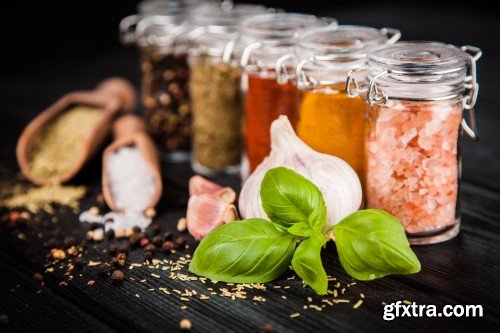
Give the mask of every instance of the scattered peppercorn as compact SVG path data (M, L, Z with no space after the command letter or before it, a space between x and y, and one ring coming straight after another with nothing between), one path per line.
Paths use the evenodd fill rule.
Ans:
M261 332L264 333L269 333L273 332L273 325L270 323L265 323L262 328Z
M91 224L90 222L89 230L95 230L102 227L102 224L96 222L92 222ZM97 214L95 215L98 215L98 211ZM92 207L95 208L97 207ZM92 208L91 209L92 211ZM90 210L89 211L90 213Z
M143 247L147 246L149 243L149 239L147 238L142 238L140 241L140 246Z
M150 228L151 233L154 235L155 235L159 234L161 230L161 226L158 224L153 224Z
M156 245L157 246L161 246L163 242L163 238L159 235L156 236L152 238L152 243Z
M80 257L76 258L75 258L73 262L76 267L80 268L85 266L86 265L86 261L82 258L78 258Z
M3 325L7 325L9 322L9 318L6 314L2 314L1 316L0 314L0 324Z
M52 258L56 259L57 260L62 260L66 258L66 254L65 251L62 250L57 248L55 248L51 250L51 254Z
M144 235L140 233L137 233L130 237L129 242L131 246L138 246L141 240L144 236Z
M131 229L135 232L133 233L141 233L142 231L142 229L140 227L136 226L135 226Z
M130 244L128 243L124 243L119 246L118 251L121 252L127 253L128 252L130 248Z
M58 243L57 239L56 238L53 238L49 239L45 245L45 246L49 248L53 248L57 247Z
M119 282L123 280L124 278L124 273L120 270L114 270L111 276L111 277L114 282Z
M112 240L115 236L115 233L113 229L111 229L106 232L106 237L108 240Z
M150 243L151 244L148 244L145 248L144 247L145 251L149 252L154 253L156 249L156 246L155 245Z
M165 241L162 246L163 249L170 252L175 247L173 242L171 241Z
M110 254L115 254L117 252L118 248L119 247L115 244L111 244L110 246L109 244L108 250Z
M72 255L73 256L77 255L78 251L76 247L77 246L72 245L74 246L72 246L67 250L68 254Z
M192 328L192 324L190 320L185 318L181 320L179 324L180 329L186 331L191 329Z
M74 245L75 245L76 241L75 237L71 236L68 236L64 238L63 243L65 247L70 247Z
M144 254L144 261L148 263L148 264L152 261L153 257L153 253L151 252L145 251Z
M168 230L166 231L165 231L164 235L164 239L166 240L170 240L172 239L174 234L172 230Z
M96 268L98 275L103 276L107 275L109 273L110 269L109 265L105 264L106 263L102 263L98 265L97 264Z
M38 282L42 282L43 280L43 275L39 273L34 273L33 275L33 279Z
M178 248L183 247L185 245L185 241L184 237L180 236L175 240L177 241L175 241Z

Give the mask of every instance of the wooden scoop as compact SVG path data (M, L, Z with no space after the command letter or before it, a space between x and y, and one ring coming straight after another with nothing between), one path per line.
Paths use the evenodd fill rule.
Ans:
M55 103L39 114L23 131L18 141L16 152L18 163L24 176L34 183L39 185L55 183L65 183L72 179L81 169L88 160L99 150L109 134L111 127L113 117L121 111L131 111L135 108L136 102L136 91L132 84L121 78L110 78L99 83L95 90L91 91L81 91L69 93L61 98ZM32 173L30 166L31 161L30 157L35 143L44 126L58 115L74 105L81 105L90 106L102 109L103 116L90 132L82 143L82 148L78 157L75 161L72 169L65 174L60 175L57 179L52 178L48 179L42 178Z
M108 167L108 158L111 153L123 147L134 146L138 149L147 165L152 172L154 179L156 190L155 194L148 205L145 209L154 208L158 202L162 194L162 187L161 169L158 151L154 142L147 133L147 126L139 117L129 114L124 115L117 119L113 125L113 133L114 139L113 143L106 148L103 155L102 180L103 195L106 202L113 211L121 212L124 210L117 206L113 198L110 186L107 167Z

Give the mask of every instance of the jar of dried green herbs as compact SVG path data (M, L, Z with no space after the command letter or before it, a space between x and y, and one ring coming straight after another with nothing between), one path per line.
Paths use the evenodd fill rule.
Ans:
M191 110L189 94L187 85L189 73L187 61L187 34L192 29L187 19L192 6L180 4L175 6L164 7L155 14L144 15L137 23L135 29L135 42L140 47L141 59L142 81L141 94L144 110L151 132L169 160L174 161L184 161L189 159L191 144Z
M205 175L213 175L219 173L238 173L241 158L242 140L242 112L240 52L243 48L238 39L237 28L241 20L250 16L263 13L266 9L262 6L238 4L240 5L203 7L193 11L190 21L193 26L197 26L189 35L190 44L189 59L190 76L189 81L189 90L192 102L193 122L193 153L192 166L195 171Z

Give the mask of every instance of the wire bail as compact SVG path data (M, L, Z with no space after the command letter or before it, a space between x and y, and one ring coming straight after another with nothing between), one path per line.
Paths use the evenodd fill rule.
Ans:
M255 42L251 44L250 44L246 47L242 53L240 64L242 68L246 68L246 66L247 66L252 52L257 49L263 46L261 42Z
M131 15L124 18L120 21L119 28L119 38L121 43L125 45L129 45L133 44L137 41L136 30L137 23L142 19L142 15L134 14L136 15Z
M392 28L386 28L388 27L380 29L380 32L388 38L387 43L388 44L393 44L397 42L401 37L401 33L400 30Z
M354 98L360 95L362 91L362 89L359 85L355 77L355 76L358 71L364 70L368 69L367 68L366 64L365 66L361 66L357 68L350 70L347 76L346 84L346 88L345 89L346 93L350 98Z
M471 125L470 127L464 116L461 122L462 127L471 139L475 140L479 139L475 117L474 107L477 101L479 86L477 80L476 61L482 56L482 52L479 48L467 45L460 48L466 53L469 75L465 79L464 86L466 90L466 94L463 99L463 108L468 111L468 117Z
M389 73L389 71L385 70L374 75L370 80L370 81L366 98L370 105L384 105L387 101L388 98L386 93L378 88L376 84L376 80L380 77Z
M286 63L287 61L295 58L295 54L288 54L281 57L276 61L275 70L276 75L276 79L279 84L284 84L287 82L291 75L288 71L287 68Z
M297 86L299 88L305 88L313 85L317 83L318 82L314 82L312 78L307 76L304 71L303 68L306 64L311 63L316 60L314 56L307 59L305 59L299 62L296 68Z

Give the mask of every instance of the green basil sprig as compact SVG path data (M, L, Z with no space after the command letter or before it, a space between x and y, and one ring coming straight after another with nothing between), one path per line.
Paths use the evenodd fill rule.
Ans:
M358 211L346 217L337 224L329 228L325 228L327 209L322 194L312 182L292 170L282 167L268 170L263 179L260 191L263 209L271 221L256 218L232 222L216 228L203 239L194 254L192 263L189 268L191 272L215 280L240 283L268 282L277 278L284 273L291 264L296 273L302 280L319 294L326 294L328 286L328 279L321 260L321 250L329 238L325 236L333 230L341 264L349 275L360 280L369 280L382 277L389 274L406 274L415 273L420 270L420 263L410 247L402 226L395 217L384 211L371 209Z

